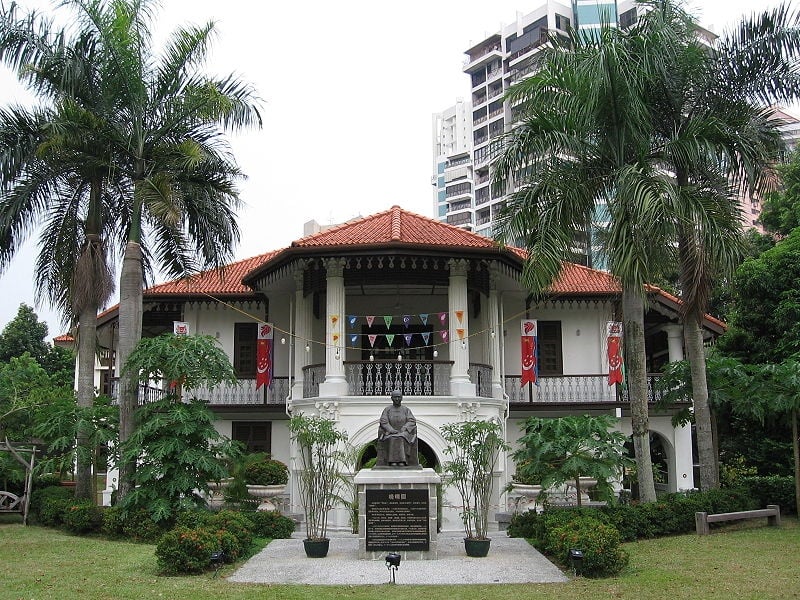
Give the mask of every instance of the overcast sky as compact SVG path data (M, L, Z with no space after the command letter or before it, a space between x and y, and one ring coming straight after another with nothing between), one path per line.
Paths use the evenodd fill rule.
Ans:
M431 184L432 146L431 115L469 96L469 82L462 70L464 50L541 4L540 0L409 0L403 3L344 0L268 1L240 0L164 0L158 20L158 39L178 24L216 21L217 36L206 71L215 74L237 73L254 83L263 99L263 130L231 138L236 159L249 178L240 188L244 207L240 212L241 241L235 257L244 258L285 246L302 235L303 223L313 219L325 225L381 211L395 205L432 217L433 205ZM13 318L21 302L34 305L32 266L36 249L32 240L0 278L0 329ZM718 33L759 4L749 0L695 0L690 4L705 25ZM0 104L31 101L11 73L0 67ZM58 318L45 303L35 307L41 319L48 321L51 337L63 331ZM46 0L18 0L22 6L49 9L54 5Z

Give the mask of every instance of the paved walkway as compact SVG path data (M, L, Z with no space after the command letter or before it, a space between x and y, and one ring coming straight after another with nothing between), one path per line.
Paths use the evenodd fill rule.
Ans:
M467 584L567 582L562 572L523 539L506 537L505 532L496 532L493 536L489 555L484 558L469 558L464 553L463 534L451 533L439 534L439 560L403 560L396 574L396 584ZM389 580L389 573L383 560L358 560L358 535L332 533L328 557L321 559L306 558L300 534L296 533L294 538L273 541L229 577L230 581L248 583L274 583L330 585L386 584Z

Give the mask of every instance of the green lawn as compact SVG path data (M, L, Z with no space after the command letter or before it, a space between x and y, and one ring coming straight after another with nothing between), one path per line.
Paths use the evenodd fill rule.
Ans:
M157 575L153 546L72 536L56 530L0 523L0 599L52 599L183 598L202 599L277 598L289 600L303 598L318 600L375 598L380 593L382 600L396 600L433 594L436 598L518 600L525 597L557 600L609 598L663 599L800 598L800 527L796 518L784 519L784 527L746 526L701 537L690 535L626 544L632 562L620 577L602 580L575 579L566 584L439 586L434 589L417 589L413 586L270 586L227 583L224 578L234 567L224 568L216 579L212 574L191 577L162 577Z

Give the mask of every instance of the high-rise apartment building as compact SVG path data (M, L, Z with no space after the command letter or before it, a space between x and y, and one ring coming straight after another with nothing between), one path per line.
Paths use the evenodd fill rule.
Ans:
M463 70L470 77L471 89L470 102L463 102L434 117L434 213L439 219L454 225L462 226L482 235L492 236L492 223L504 200L504 194L491 190L489 165L493 141L510 128L513 121L513 108L503 100L503 94L511 85L535 72L537 55L547 40L549 32L566 34L570 27L586 30L597 29L604 19L612 23L629 24L636 20L635 2L629 0L621 2L604 0L574 0L570 2L548 0L526 16L519 14L514 22L466 50L466 57ZM466 118L467 139L464 146L449 147L445 141L453 139L453 129L462 111Z

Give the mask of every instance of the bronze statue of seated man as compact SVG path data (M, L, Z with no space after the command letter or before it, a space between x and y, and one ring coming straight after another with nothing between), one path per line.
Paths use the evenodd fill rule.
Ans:
M401 405L402 395L399 390L394 390L391 394L392 405L388 406L384 409L380 418L378 434L376 466L419 466L416 419L410 409Z

